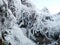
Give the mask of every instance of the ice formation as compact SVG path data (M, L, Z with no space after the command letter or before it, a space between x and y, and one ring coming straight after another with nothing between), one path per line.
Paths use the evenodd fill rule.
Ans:
M2 38L2 44L0 44L1 45L57 45L58 44L59 45L60 41L59 43L60 39L59 41L60 37L59 34L60 36L60 23L59 25L60 21L59 18L60 20L60 13L54 14L55 15L50 14L49 10L46 8L43 9L38 12L37 13L37 9L36 11L35 9L30 1L31 0L0 0L0 42Z
M10 11L10 8L8 6L8 1L14 1L15 3L16 4L16 3L19 4L19 5L15 5L15 8L14 8L16 12L17 17L18 16L19 12L19 8L20 8L21 5L20 5L20 0L7 0L6 2L3 0L1 0L1 4L0 8L1 6L0 11L0 35L2 36L0 36L6 43L6 45L36 45L36 44L25 36L22 31L21 28L18 27L17 22L17 18L16 19L15 14L14 16L11 9ZM4 5L5 2L6 5ZM19 3L17 3L18 1ZM14 6L13 4L12 6ZM20 6L18 7L16 6ZM5 8L5 6L6 6L6 7ZM12 7L11 6L11 8L12 8ZM6 9L3 9L4 8ZM17 11L17 9L18 9L18 10ZM1 43L1 45L2 45L2 44Z

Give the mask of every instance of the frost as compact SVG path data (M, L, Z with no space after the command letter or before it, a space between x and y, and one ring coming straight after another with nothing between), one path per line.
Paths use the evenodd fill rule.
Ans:
M31 0L1 0L0 3L0 38L2 38L3 42L7 44L8 45L52 45L59 44L59 41L60 37L59 39L60 31L60 23L59 25L60 21L60 13L52 15L53 14L50 14L49 10L46 8L44 8L38 12L37 13L37 9L36 11L35 9L31 2L29 1Z
M6 42L7 45L37 45L32 41L29 39L23 34L22 29L18 27L18 25L17 25L17 17L16 18L14 14L15 12L14 11L12 12L11 8L14 8L10 6L8 7L8 5L9 3L7 3L8 1L12 1L13 3L12 6L16 6L14 7L15 11L16 11L16 15L18 16L18 15L20 15L20 11L22 10L20 9L21 3L20 3L21 1L20 0L8 0L8 1L7 0L1 0L1 6L0 6L1 8L0 9L1 14L0 14L0 31L1 33L0 33L1 34L0 37L2 37L2 39ZM5 12L3 12L2 10L5 10ZM4 4L6 4L5 6ZM5 7L5 9L3 7ZM1 8L3 8L3 9L1 9ZM10 2L11 3L11 2ZM2 6L2 7L1 6ZM10 8L9 7L10 7Z

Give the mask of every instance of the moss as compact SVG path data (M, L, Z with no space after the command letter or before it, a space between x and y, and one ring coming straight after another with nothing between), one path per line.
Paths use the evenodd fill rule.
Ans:
M4 39L0 39L0 45L6 45L5 41L2 40Z
M8 45L5 43L1 44L4 45Z
M2 39L0 39L0 45L2 45Z

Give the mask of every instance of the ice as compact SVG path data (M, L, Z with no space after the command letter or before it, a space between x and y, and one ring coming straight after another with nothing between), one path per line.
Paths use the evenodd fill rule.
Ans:
M59 39L60 31L60 14L59 13L57 14L53 14L55 15L50 14L49 10L47 8L43 8L43 9L37 12L37 9L36 11L33 5L31 1L30 3L30 0L1 0L0 3L0 8L1 6L0 10L0 14L1 12L0 17L0 38L1 36L4 41L4 43L5 41L7 45L33 45L40 44L40 39L44 40L46 38L51 41L51 43L47 45L54 45L58 43L57 40ZM43 45L45 45L45 42L43 41L44 42Z

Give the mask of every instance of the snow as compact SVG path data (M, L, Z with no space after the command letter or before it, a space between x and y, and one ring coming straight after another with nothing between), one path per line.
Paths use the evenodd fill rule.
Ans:
M15 45L36 45L36 44L41 42L37 42L39 41L35 38L37 38L36 36L40 37L38 38L43 37L46 38L50 40L51 40L51 44L47 44L50 45L55 45L55 43L58 43L56 39L57 36L57 39L60 34L60 23L59 25L60 21L60 14L57 14L51 15L48 9L46 8L44 8L38 12L37 13L37 9L36 11L34 7L33 9L33 6L31 2L29 1L31 0L23 0L26 2L23 2L27 4L22 4L22 1L20 0L13 0L9 1L11 0L8 0L4 1L6 0L1 0L0 7L4 9L1 9L5 11L6 12L0 12L1 13L0 16L0 37L2 37L2 38L7 44L8 45L8 44ZM42 44L44 45L46 43Z
M1 0L0 1L0 6L2 6L3 5L3 1Z
M0 29L2 29L0 34L2 33L2 35L3 37L2 38L4 38L4 39L7 42L7 44L11 44L11 45L37 45L34 42L27 38L23 33L21 28L18 27L18 25L17 25L17 20L16 17L13 14L9 8L7 9L7 13L5 18L5 14L1 16L0 14L0 16L1 18L0 18L0 23L1 25L0 25ZM20 5L20 0L13 0L15 5L15 7L17 12L16 14L18 15L21 10L17 10L17 9L20 9L20 7L21 5ZM3 0L1 0L2 3L1 3L1 7L3 5L4 2L6 2L6 4L8 4L7 1L5 1L3 2ZM1 21L3 17L5 20L4 20L3 25L1 24ZM17 6L16 4L18 4ZM5 8L6 9L6 7ZM2 16L4 16L2 17ZM6 32L4 33L4 32ZM18 3L17 3L18 2ZM8 6L8 5L7 6ZM18 6L19 6L19 7ZM4 9L3 9L4 10ZM2 32L3 32L3 33ZM6 34L5 34L6 33Z
M34 43L25 36L24 35L20 28L19 28L15 26L13 26L10 34L5 37L7 41L12 43L12 45L36 45Z

